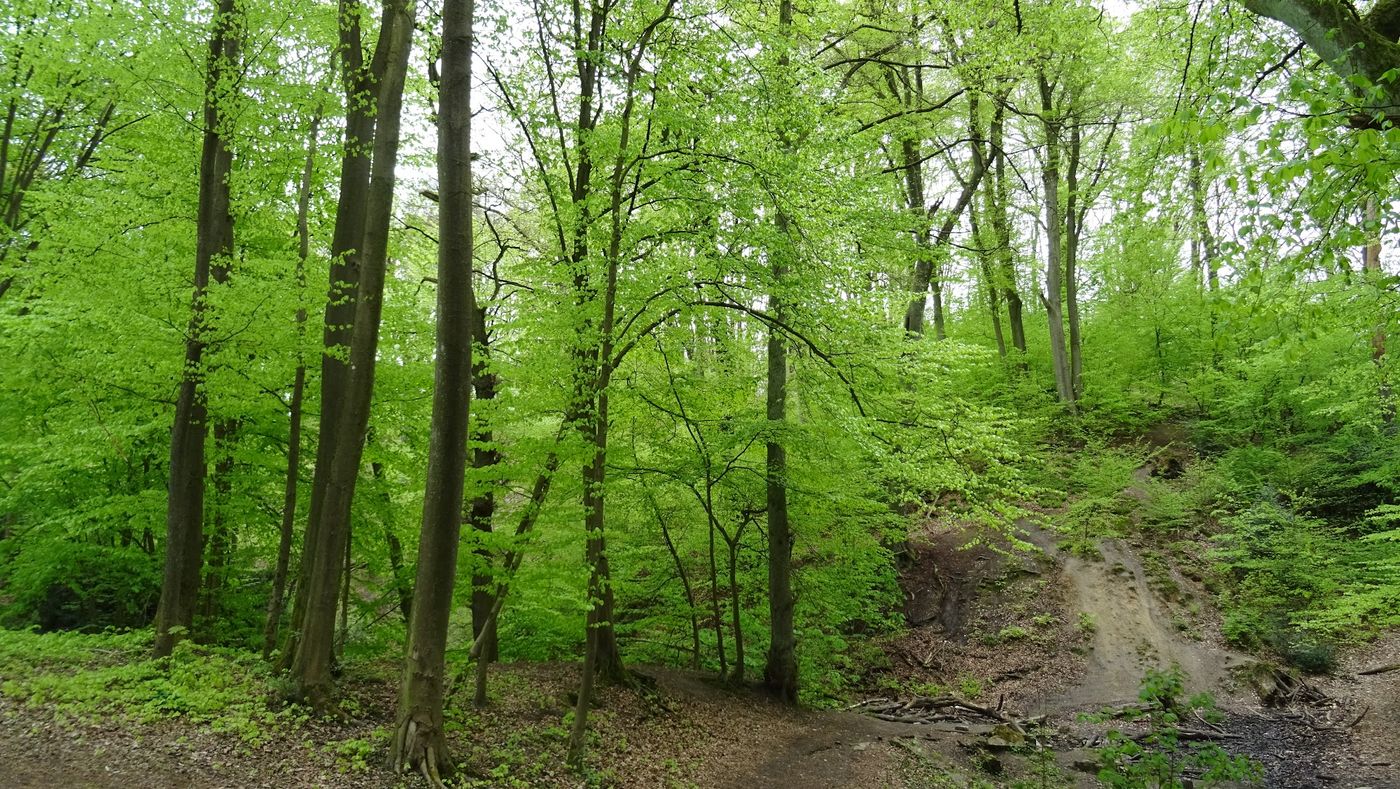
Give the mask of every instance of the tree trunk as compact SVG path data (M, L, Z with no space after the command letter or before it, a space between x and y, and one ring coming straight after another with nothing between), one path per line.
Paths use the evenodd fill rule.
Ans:
M376 106L383 88L391 36L384 35L393 25L394 3L385 0L379 38L371 62L365 65L362 45L360 0L340 0L339 12L340 30L338 46L347 111L343 142L336 219L332 240L327 302L324 313L320 408L317 429L316 457L303 550L288 640L281 657L285 668L290 666L305 620L307 594L320 543L321 512L338 434L343 428L342 406L346 398L349 375L347 359L357 309L356 296L363 255L373 150L376 144Z
M1046 288L1042 298L1047 314L1052 361L1058 398L1072 414L1076 411L1074 393L1066 349L1062 308L1063 293L1061 256L1063 227L1060 208L1059 137L1060 132L1059 121L1054 119L1053 88L1042 71L1038 76L1046 144L1043 179L1047 249L1046 274Z
M999 289L992 262L994 251L987 246L989 240L984 233L981 213L975 203L970 208L969 217L974 246L976 247L982 279L982 287L985 292L993 329L993 333L1000 359L1005 360L1007 355L1007 347L1000 315ZM984 207L990 203L989 190L984 190Z
M445 659L461 523L472 376L473 283L472 278L472 193L470 164L471 76L473 0L445 0L443 7L443 48L438 127L439 227L436 363L429 454L413 611L399 703L397 730L390 759L397 772L417 771L434 784L452 769L443 723Z
M210 508L213 518L205 546L202 616L213 620L217 615L219 599L226 581L227 570L233 548L233 537L228 518L228 511L231 503L234 444L237 436L238 420L222 419L214 425L214 469L211 479L214 499Z
M585 658L567 753L569 765L580 766L585 751L587 724L596 677L609 682L625 682L627 678L616 639L615 602L605 535L606 465L609 424L609 390L615 362L614 355L616 308L624 213L623 187L630 166L628 156L636 87L644 55L653 34L670 15L677 0L670 0L638 39L624 73L618 144L609 183L610 232L606 254L606 279L602 296L602 318L595 343L584 345L580 357L593 363L582 370L592 373L579 382L590 395L583 404L581 427L586 439L591 437L592 454L583 474L586 545L585 560L590 570L585 638ZM593 7L588 44L590 55L602 49L608 6ZM588 68L580 61L580 80L588 92L581 94L580 118L589 118L592 92L598 73L595 65ZM592 289L584 275L580 296ZM586 222L577 229L582 234L587 232ZM586 157L580 153L580 170ZM582 152L591 141L583 140Z
M770 618L770 647L766 657L763 684L783 702L795 704L798 698L798 674L794 620L795 603L791 580L791 557L794 540L789 520L786 480L786 456L783 431L786 421L787 371L787 346L781 329L770 325L768 329L767 351L766 415L770 434L766 442L766 505L768 532L768 582ZM769 307L776 321L786 321L786 306L781 297L792 241L788 218L782 206L777 206L775 219L779 248L770 251L773 286ZM779 0L779 37L783 48L778 60L779 69L787 70L791 64L788 49L792 45L793 8L791 0ZM782 143L785 150L791 150L791 143L784 138Z
M911 137L901 141L902 167L904 171L906 207L914 224L911 233L915 251L915 261L911 271L909 287L910 301L907 307L904 322L905 331L912 335L923 336L927 301L927 294L932 280L933 258L929 236L930 232L922 170L922 160L919 142Z
M339 625L334 642L332 658L332 665L338 665L343 657L345 644L348 639L348 611L350 600L352 573L353 535L352 524L347 520L343 558L343 568L342 579L340 583L340 612Z
M694 590L684 563L672 538L661 509L650 489L643 482L643 493L653 511L678 577L681 581L689 615L692 644L692 670L700 670L702 654L700 635L700 626Z
M744 640L741 616L740 590L737 575L737 563L739 544L742 532L737 530L734 539L726 541L728 547L729 577L732 624L735 647L735 664L730 678L733 683L742 683L745 678L745 667Z
M1191 194L1190 233L1190 258L1194 284L1199 289L1204 287L1204 259L1203 254L1205 238L1209 233L1208 219L1206 215L1205 194L1202 181L1201 163L1198 148L1193 144L1188 143L1188 169L1187 174L1188 188Z
M1069 330L1070 376L1071 389L1076 400L1082 395L1082 346L1078 294L1078 253L1082 234L1079 186L1079 173L1082 148L1081 127L1076 121L1070 128L1066 175L1067 205L1065 216L1064 270L1065 276L1066 314Z
M1373 287L1380 289L1385 288L1382 283L1383 271L1381 264L1383 229L1379 197L1374 193L1367 196L1365 204L1365 218L1369 236L1364 252L1364 269ZM1387 427L1392 427L1395 420L1396 408L1393 395L1387 378L1385 361L1387 338L1383 317L1377 324L1372 336L1372 358L1380 377L1378 391L1382 420Z
M493 581L490 568L494 558L483 540L479 540L479 546L476 551L480 569L473 575L471 609L473 639L480 638L486 631L481 660L488 663L498 660L498 635L494 620L490 620L490 612L494 606ZM472 380L475 398L480 402L494 400L497 386L496 374L489 367L490 339L486 329L486 309L476 303L472 303L474 355ZM501 453L493 446L494 436L491 426L479 408L474 425L472 456L472 467L481 476L501 463ZM472 498L467 508L467 521L479 539L492 532L495 509L494 481L488 481L484 489ZM485 704L483 687L478 703Z
M161 597L155 620L155 656L167 656L192 625L198 596L202 554L207 412L202 368L205 345L206 296L211 275L217 283L226 281L234 243L229 184L233 156L223 136L228 117L225 103L234 99L229 90L238 64L239 30L235 0L219 0L212 25L207 66L203 114L203 145L200 169L197 240L192 313L171 436L166 550Z
M1008 321L1012 346L1018 353L1016 359L1016 365L1024 370L1026 346L1022 303L1017 286L1017 280L1009 214L1010 200L1007 182L1004 149L1004 107L999 101L995 108L990 128L989 137L994 159L994 179L990 211L997 252L999 283L1007 305Z
M262 658L269 659L275 647L279 623L282 615L294 533L300 466L302 414L306 368L300 350L307 320L307 310L302 305L296 312L298 347L298 359L289 406L289 434L286 471L284 485L284 504L280 526L277 558L265 618ZM298 190L297 231L299 246L296 272L299 300L304 299L306 282L305 264L310 252L309 208L321 116L319 108L309 126L307 156Z
M364 236L349 361L350 370L324 496L320 509L313 557L304 560L312 565L306 592L306 611L292 665L294 696L320 709L329 705L331 694L330 665L342 558L346 549L350 511L369 417L383 288L386 272L388 231L392 208L399 137L401 102L413 27L411 6L404 0L388 0L389 22L380 34L390 38L387 64L374 111L377 119L371 178L366 203Z
M716 536L718 531L718 525L710 506L706 504L708 531L708 568L711 592L711 614L719 663L719 675L722 679L728 672L728 659L725 644L718 578L718 560Z

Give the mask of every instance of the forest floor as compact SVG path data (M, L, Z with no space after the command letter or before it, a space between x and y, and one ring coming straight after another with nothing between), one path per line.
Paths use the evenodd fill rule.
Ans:
M1267 772L1265 785L1287 789L1400 787L1400 670L1364 676L1363 670L1400 660L1400 633L1343 656L1331 677L1307 677L1307 698L1283 706L1265 707L1256 691L1273 689L1266 664L1228 648L1189 548L1121 539L1098 540L1094 551L1067 552L1058 533L1025 521L1021 540L932 523L911 539L900 568L910 629L884 646L888 665L872 668L851 701L886 700L880 704L950 697L1017 722L1043 716L1039 731L1022 741L992 718L917 724L879 719L861 711L792 710L755 692L676 669L640 668L641 690L604 689L595 718L590 770L582 776L563 769L564 720L578 669L571 664L523 664L492 667L492 706L460 714L451 741L473 787L712 787L719 789L909 787L1095 786L1096 752L1109 726L1132 734L1134 722L1085 723L1080 714L1133 704L1146 669L1180 666L1188 692L1210 691L1224 714L1217 741L1230 752L1256 758ZM350 712L341 720L314 721L256 744L200 726L75 716L0 696L0 788L61 787L346 787L419 786L386 772L380 764L394 707L394 686L392 665L364 668L343 682Z

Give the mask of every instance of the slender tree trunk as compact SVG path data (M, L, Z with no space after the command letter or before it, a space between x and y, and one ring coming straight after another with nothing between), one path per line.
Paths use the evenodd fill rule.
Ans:
M279 623L283 612L293 539L297 504L300 467L302 416L306 368L300 350L308 315L304 306L299 306L296 315L298 346L298 359L289 406L289 435L283 506L276 563L265 619L263 646L263 659L269 659L275 648ZM299 300L304 299L306 283L305 265L310 251L309 210L321 114L319 109L312 119L308 135L308 151L298 190L297 231L299 246L296 270Z
M587 725L596 678L619 684L628 680L616 639L615 604L605 532L606 459L609 430L609 394L614 365L616 307L624 214L623 188L627 174L632 116L635 104L637 82L651 37L672 12L677 0L669 0L658 16L645 28L637 40L624 73L623 101L618 124L620 131L609 186L610 229L606 258L606 279L602 296L602 317L596 341L585 347L584 357L594 362L587 370L596 370L589 388L587 377L582 381L590 394L583 410L585 438L591 433L592 454L583 474L586 545L585 561L590 570L588 589L589 610L586 618L585 653L579 692L568 744L567 762L574 767L581 766L586 744ZM588 47L590 54L602 50L608 6L593 7ZM590 116L591 94L598 70L585 70L580 64L581 83L588 87L588 99L580 103L580 118ZM578 229L586 233L586 224Z
M227 513L231 504L234 445L237 436L238 420L220 419L214 427L215 460L211 482L215 498L211 507L213 522L207 538L204 563L205 567L202 614L211 619L217 616L219 599L226 582L227 570L233 548L233 537Z
M571 425L591 449L589 459L581 468L585 539L585 561L590 570L588 585L589 607L585 623L585 651L580 690L570 735L568 761L575 765L582 759L588 714L596 673L622 673L613 626L613 600L603 532L606 432L606 400L609 326L597 327L585 319L574 354L576 364ZM610 282L601 295L589 274L588 226L592 223L587 203L592 192L593 163L591 134L597 122L594 100L599 78L599 64L607 26L608 6L595 5L590 8L587 36L578 42L579 110L576 141L577 161L571 200L580 213L574 224L571 256L575 302L580 309L602 297L605 316L614 309L616 258L608 257ZM630 74L619 159L625 154L631 102ZM619 194L613 194L613 228L620 227Z
M1010 203L1004 149L1004 106L998 101L994 111L989 133L989 139L994 159L994 180L991 195L990 213L997 250L996 257L998 265L999 281L1007 306L1008 322L1011 338L1011 345L1017 352L1016 365L1024 370L1026 347L1022 302L1019 295L1009 215Z
M1380 200L1376 194L1368 194L1365 204L1365 218L1370 234L1364 252L1364 270L1375 288L1383 288L1382 279L1381 255L1383 234ZM1380 380L1378 391L1383 422L1388 426L1394 426L1396 407L1386 371L1386 350L1387 338L1384 321L1380 320L1377 324L1371 339L1372 359L1379 372Z
M944 215L942 223L929 239L927 231L922 233L925 246L915 270L911 291L916 293L907 308L904 323L906 331L915 336L922 336L923 330L926 293L932 287L935 312L935 336L939 341L946 338L941 282L942 262L947 256L947 251L954 231L963 213L971 203L986 169L978 145L974 143L972 147L972 165L969 177L963 184L955 203Z
M1060 402L1073 414L1076 409L1070 369L1066 351L1062 305L1063 296L1061 259L1063 226L1060 203L1060 128L1059 121L1054 119L1053 88L1042 72L1038 75L1046 143L1043 177L1047 254L1045 278L1047 287L1041 299L1046 309L1056 388Z
M1221 350L1217 344L1218 304L1215 298L1219 288L1216 241L1210 227L1207 209L1207 186L1198 145L1189 145L1188 178L1192 204L1192 249L1193 265L1203 267L1207 286L1211 297L1209 301L1209 334L1211 342L1212 366L1216 369L1221 369ZM1196 282L1200 284L1200 268L1195 268Z
M974 245L977 249L983 289L986 295L995 340L1000 358L1005 361L1007 354L1007 347L1000 315L1000 293L992 262L994 251L987 246L990 240L984 233L981 213L975 203L970 207L969 215L970 225ZM991 201L988 196L989 190L984 190L984 206Z
M472 194L470 160L472 24L473 0L445 0L443 7L443 49L438 130L439 226L436 363L429 455L414 602L391 761L400 774L414 768L435 785L452 769L443 723L445 659L461 523L471 391L473 300L472 263Z
M661 531L664 542L672 559L678 577L682 584L690 621L692 641L692 669L698 671L701 665L702 651L700 636L700 625L694 591L688 572L671 535L660 507L650 489L643 484L643 492L654 513Z
M711 509L707 504L708 542L708 564L711 592L711 614L719 662L719 675L722 679L728 672L728 659L723 630L723 618L721 610L721 597L718 585L718 559L716 535L719 527Z
M166 550L161 597L155 621L154 654L165 657L192 626L198 595L203 545L203 523L207 413L203 382L203 356L205 348L206 297L211 275L216 282L226 281L234 243L229 184L233 156L223 135L227 120L227 103L234 100L230 90L238 64L240 25L234 0L219 0L212 25L207 65L203 114L204 130L200 174L197 239L192 312L171 438Z
M1190 234L1190 257L1194 283L1198 290L1204 287L1204 266L1203 253L1205 236L1209 233L1208 220L1206 216L1205 195L1202 180L1202 170L1199 152L1196 146L1188 143L1188 157L1187 184L1191 195Z
M1066 233L1064 241L1064 258L1066 313L1069 331L1070 375L1071 388L1076 401L1082 394L1082 345L1079 310L1078 289L1078 253L1082 234L1079 186L1079 173L1082 148L1081 129L1077 121L1070 128L1066 175L1067 195L1065 217Z
M904 322L905 331L911 335L923 336L928 293L933 273L933 253L930 247L930 231L922 169L922 159L919 142L912 138L906 138L901 142L902 166L904 171L906 207L914 224L911 233L915 251L915 261L911 271L909 285L910 301L907 307Z
M471 609L473 638L479 638L486 632L482 655L482 662L495 662L498 658L498 636L494 620L487 624L494 602L492 575L490 571L493 557L483 538L492 532L496 505L493 480L471 500L467 508L468 523L478 539L477 558L481 568L473 575ZM474 395L478 403L494 401L497 385L496 375L489 367L490 338L486 330L486 308L474 303L472 309L474 320L472 330L474 346L473 379ZM501 453L493 446L494 436L491 426L479 408L474 423L472 467L481 477L501 463ZM485 704L483 685L482 697L477 699L478 704Z
M282 656L283 667L290 667L305 620L307 595L321 542L321 512L338 434L343 428L342 405L346 400L349 375L347 360L357 308L356 297L364 247L373 150L376 145L376 107L382 90L392 36L383 34L392 28L395 3L385 0L379 38L370 64L364 62L361 28L362 3L358 0L339 0L340 29L338 46L347 113L343 140L336 220L332 239L327 302L324 313L320 396L315 465L302 555L289 635Z
M388 232L392 206L399 138L401 102L413 27L412 6L405 0L389 0L389 21L380 34L390 38L387 65L374 112L377 119L372 171L366 205L364 235L349 361L350 368L332 462L319 515L314 554L307 586L305 616L291 668L295 696L319 709L328 706L331 696L330 666L342 559L347 543L350 512L369 417L384 282L386 273Z
M798 673L794 619L795 599L792 591L791 560L794 539L789 519L786 477L785 425L788 378L786 341L781 329L769 325L767 343L766 417L769 425L769 437L766 442L766 505L768 532L768 578L770 629L770 645L764 669L764 685L782 701L794 704L798 701ZM792 243L789 219L783 207L778 205L775 218L779 247L770 251L773 286L769 307L776 321L786 321L786 305L782 298ZM778 61L778 67L786 73L791 64L789 48L793 46L793 8L791 0L779 0L779 38L782 49ZM792 146L785 130L780 130L782 148L790 153ZM785 73L780 77L785 81L791 77Z
M742 532L737 532L733 540L726 539L728 550L728 562L732 624L735 647L735 664L730 678L733 683L742 683L745 678L746 659L744 652L744 640L741 616L741 608L740 589L737 576L737 562L739 543Z
M394 587L399 601L399 609L405 625L411 621L412 602L414 593L406 574L402 543L390 524L386 523L384 527L384 535L386 543L386 549L393 578Z

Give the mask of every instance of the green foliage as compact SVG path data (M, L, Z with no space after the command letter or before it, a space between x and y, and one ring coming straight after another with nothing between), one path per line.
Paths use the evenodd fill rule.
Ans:
M0 618L12 625L35 623L44 630L82 629L98 632L109 627L124 628L142 627L149 621L159 597L159 567L151 556L134 546L124 548L65 541L51 542L34 541L29 547L10 546L17 554L0 564L0 587L11 590L8 603L0 612Z
M0 693L30 705L51 707L87 719L128 719L143 723L176 718L233 736L249 748L300 726L307 718L299 708L274 709L270 670L257 656L243 651L202 647L183 640L169 659L149 659L150 632L145 630L102 634L58 633L42 634L0 629Z
M1400 575L1396 575L1396 553L1392 542L1359 539L1352 529L1336 527L1319 518L1301 513L1298 505L1275 498L1261 501L1223 520L1229 530L1219 536L1217 557L1235 581L1223 596L1227 609L1225 627L1228 636L1247 644L1267 645L1302 668L1316 671L1330 668L1333 643L1359 638L1400 623Z
M1108 744L1097 750L1101 767L1097 777L1106 786L1133 789L1140 787L1157 787L1169 789L1191 786L1216 786L1232 782L1258 783L1263 777L1261 766L1244 756L1232 756L1215 743L1186 741L1181 738L1181 722L1186 714L1199 715L1208 720L1214 715L1214 702L1207 693L1183 700L1184 686L1179 669L1175 667L1165 672L1153 670L1145 674L1139 697L1145 708L1142 712L1130 711L1128 717L1144 717L1148 727L1147 733L1139 738L1130 737L1117 730L1108 732Z

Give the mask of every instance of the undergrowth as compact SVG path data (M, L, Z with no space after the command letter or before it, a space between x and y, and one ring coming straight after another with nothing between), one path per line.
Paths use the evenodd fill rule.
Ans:
M151 633L145 630L91 634L71 632L40 633L0 629L0 693L25 704L48 707L83 720L115 719L146 723L175 718L233 736L250 748L306 722L308 714L300 707L273 708L270 669L254 654L234 649L200 646L185 639L168 659L150 658Z

